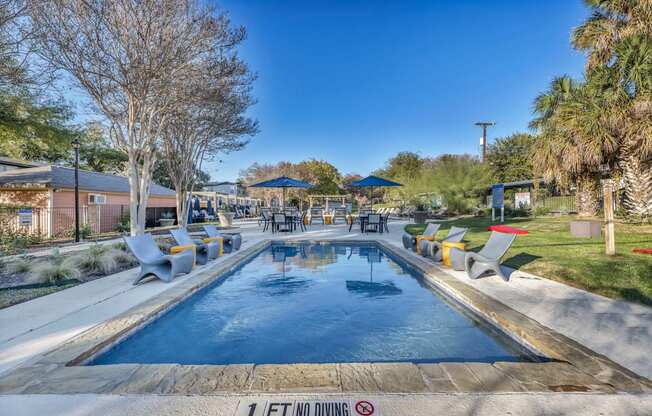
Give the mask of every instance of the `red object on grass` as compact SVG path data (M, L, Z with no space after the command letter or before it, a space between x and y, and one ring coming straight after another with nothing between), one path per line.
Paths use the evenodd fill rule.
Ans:
M511 234L524 235L528 234L528 231L524 229L518 228L502 225L493 225L488 227L489 232L490 231L494 231L498 232Z
M650 249L646 249L636 248L638 249L633 249L634 254L635 253L644 254L651 254L652 256L652 248Z

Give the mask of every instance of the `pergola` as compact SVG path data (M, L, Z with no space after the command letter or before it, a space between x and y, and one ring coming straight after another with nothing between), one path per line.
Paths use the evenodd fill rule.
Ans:
M193 191L191 195L198 197L203 208L205 203L210 199L214 209L218 209L222 204L233 205L246 205L254 207L258 207L263 205L263 201L260 199L233 195L210 191Z
M341 200L341 205L345 207L347 198L351 195L345 195L337 194L335 195L308 195L309 203L309 207L312 208L315 200L321 201L323 200L325 201L324 205L324 209L327 210L329 209L329 200L333 199L334 200Z

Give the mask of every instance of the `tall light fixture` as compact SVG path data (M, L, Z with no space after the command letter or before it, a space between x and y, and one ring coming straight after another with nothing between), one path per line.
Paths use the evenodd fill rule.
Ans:
M482 162L485 162L486 158L487 136L487 128L491 126L495 126L497 124L494 122L478 122L474 124L481 127L483 131L483 134L481 139L482 153Z
M74 176L75 186L74 190L75 194L75 242L80 242L80 232L79 209L79 179L78 175L79 167L79 155L80 143L77 137L72 141L72 145L75 151L75 165Z

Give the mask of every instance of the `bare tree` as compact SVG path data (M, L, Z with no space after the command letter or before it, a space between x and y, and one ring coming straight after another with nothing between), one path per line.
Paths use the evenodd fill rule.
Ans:
M208 9L198 6L195 0L25 0L32 21L37 52L56 70L64 70L89 94L97 108L108 120L113 143L128 155L128 173L130 185L131 235L143 233L152 171L160 144L160 137L170 111L176 104L170 90L196 61L206 55L212 55L216 46L213 41L221 27Z
M201 169L201 165L205 158L210 158L222 153L240 150L248 142L244 136L256 134L258 128L257 123L244 115L246 111L254 102L251 96L251 85L254 79L244 62L237 57L236 47L244 38L245 33L242 28L232 29L226 16L222 15L214 22L220 27L216 32L214 53L197 62L187 71L183 81L176 84L174 93L177 106L170 112L168 122L163 132L164 158L167 169L177 194L177 217L180 225L187 225L189 205L189 194L193 191L197 177L196 170Z

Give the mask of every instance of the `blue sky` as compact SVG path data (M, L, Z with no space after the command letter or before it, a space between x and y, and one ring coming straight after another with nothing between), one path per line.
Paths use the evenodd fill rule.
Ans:
M221 157L222 162L207 165L214 180L231 180L237 178L239 170L255 162L274 163L281 160L298 161L309 158L325 159L338 167L342 173L355 172L364 175L381 166L398 151L407 150L426 155L446 153L478 153L480 131L473 122L488 119L499 123L490 132L491 139L527 129L534 97L543 90L555 75L566 74L581 77L584 57L569 46L570 33L588 14L581 0L524 1L520 0L448 0L412 1L348 0L322 1L220 0L218 4L228 10L235 24L247 26L248 37L240 52L258 76L254 91L258 103L249 113L260 121L261 131L244 151Z

